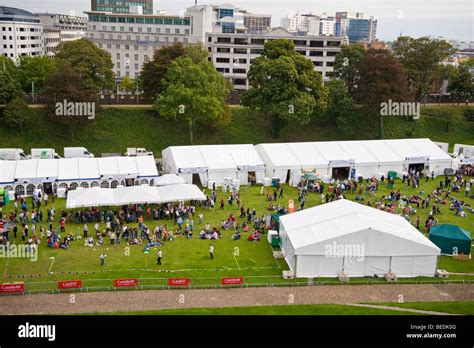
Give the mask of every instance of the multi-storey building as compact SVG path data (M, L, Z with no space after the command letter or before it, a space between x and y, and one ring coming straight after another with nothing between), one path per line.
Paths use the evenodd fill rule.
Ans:
M118 79L124 76L134 78L138 76L145 61L153 56L155 50L164 45L168 45L176 42L189 43L198 41L191 33L191 18L187 16L154 15L136 14L127 14L104 12L92 12L87 12L89 19L87 37L99 47L107 51L111 54L115 72Z
M359 42L369 42L375 41L376 37L377 20L375 20L373 16L368 19L358 18L354 19L350 19L347 30L347 34L350 43Z
M35 56L43 54L43 39L42 37L43 27L38 17L27 11L15 8L0 6L0 55L16 60L21 56Z
M60 14L38 13L37 15L43 25L44 54L50 56L54 56L56 47L60 44L58 43L76 40L85 37L86 33L88 20L87 17L79 17Z
M153 0L133 0L129 1L125 0L91 0L91 11L105 12L120 13L134 13L153 14Z
M295 44L295 50L312 61L316 70L322 75L324 80L328 79L327 74L333 70L336 53L340 52L344 39L342 38L315 36L301 36L281 28L277 28L264 33L207 33L206 45L210 58L218 70L233 83L235 89L240 90L244 90L249 88L249 82L247 76L249 70L253 59L261 55L265 43L270 40L279 39L291 39Z
M281 27L291 32L307 33L308 35L321 36L334 36L335 32L335 18L325 15L327 14L320 15L310 14L302 14L298 13L294 15L285 17L281 21Z

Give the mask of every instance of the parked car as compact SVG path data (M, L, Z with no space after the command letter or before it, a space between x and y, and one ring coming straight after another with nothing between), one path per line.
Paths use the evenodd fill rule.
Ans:
M153 156L153 152L149 151L144 148L127 148L127 153L126 151L125 156L133 157L144 156Z
M26 155L23 149L17 148L7 148L3 149L0 149L0 160L24 160L29 159L32 157L27 155Z
M94 154L90 153L85 147L65 147L64 150L64 157L67 158L94 158Z

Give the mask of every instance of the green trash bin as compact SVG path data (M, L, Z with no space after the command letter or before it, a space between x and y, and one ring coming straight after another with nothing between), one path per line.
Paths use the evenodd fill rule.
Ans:
M279 247L280 245L280 237L277 235L276 235L272 236L272 238L271 243L272 247Z
M397 177L397 172L393 171L389 171L388 173L388 177L392 179L396 179Z

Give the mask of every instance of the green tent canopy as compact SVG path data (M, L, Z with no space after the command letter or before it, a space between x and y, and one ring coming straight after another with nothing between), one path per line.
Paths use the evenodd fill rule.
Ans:
M451 255L453 254L453 251L457 249L457 254L461 254L468 255L471 253L471 245L472 241L470 232L463 229L458 226L449 224L444 224L430 228L430 234L429 239L437 246L441 249L441 253Z
M312 173L306 173L303 175L303 179L305 180L312 181L317 180L319 179L316 174Z

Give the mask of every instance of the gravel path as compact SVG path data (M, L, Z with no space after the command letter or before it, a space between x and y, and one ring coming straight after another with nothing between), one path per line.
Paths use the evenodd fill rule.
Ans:
M282 287L186 290L165 290L123 291L65 294L42 294L19 296L0 296L0 313L20 315L35 314L87 313L155 310L185 308L203 308L297 304L343 304L389 302L398 302L402 295L404 302L423 301L429 302L436 301L474 300L474 284L388 284L384 285L358 285L318 286L287 288Z

